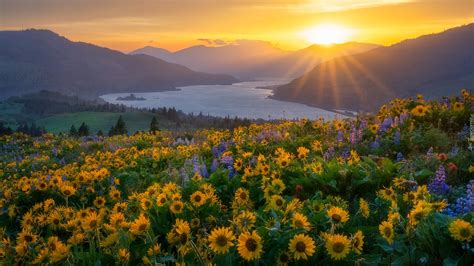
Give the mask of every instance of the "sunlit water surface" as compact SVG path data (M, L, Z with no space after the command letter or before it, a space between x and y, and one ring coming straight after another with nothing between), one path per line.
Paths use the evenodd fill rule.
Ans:
M284 119L305 118L315 119L321 116L327 119L331 119L335 117L342 117L341 115L325 110L297 103L280 101L267 98L273 92L268 89L257 89L258 87L284 84L288 80L268 80L266 81L257 81L236 83L231 85L205 85L180 87L178 91L153 92L145 93L133 93L138 98L143 97L147 100L125 101L116 100L118 97L122 97L130 95L130 93L120 93L103 95L101 98L110 103L119 104L123 104L127 106L143 108L173 107L186 113L190 113L207 115L223 117L229 116L231 117L273 119L286 118Z

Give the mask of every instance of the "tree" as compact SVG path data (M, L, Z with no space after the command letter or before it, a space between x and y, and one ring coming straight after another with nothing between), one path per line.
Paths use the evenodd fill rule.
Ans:
M77 132L79 136L88 136L89 134L89 128L83 121L80 127L79 126L78 132Z
M75 126L73 125L72 125L69 131L69 136L75 137L78 136L78 132Z
M120 115L115 126L115 133L120 135L127 134L127 130L126 125L121 115Z
M3 122L0 122L0 135L8 135L12 134L13 131L12 130L10 127L5 127Z
M116 135L116 131L114 126L112 126L109 131L108 134L109 137Z
M102 131L103 130L98 130L97 134L95 135L99 136L103 136L104 135Z
M112 126L108 133L109 136L120 135L127 134L127 130L126 125L121 115L120 115L117 121L115 126Z
M156 116L153 116L153 117L150 124L150 132L160 131L159 130L159 126Z

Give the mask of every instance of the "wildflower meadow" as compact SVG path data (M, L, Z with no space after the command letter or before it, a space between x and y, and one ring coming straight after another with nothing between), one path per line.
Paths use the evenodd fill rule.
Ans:
M109 137L91 136L82 138L48 134L32 137L19 133L0 137L0 265L323 265L473 265L474 164L473 140L469 131L473 95L464 89L458 96L445 97L441 100L425 100L421 94L415 99L396 99L381 107L377 114L361 114L351 119L283 121L239 127L233 130L199 130L191 133L191 141L179 141L175 132L159 131Z

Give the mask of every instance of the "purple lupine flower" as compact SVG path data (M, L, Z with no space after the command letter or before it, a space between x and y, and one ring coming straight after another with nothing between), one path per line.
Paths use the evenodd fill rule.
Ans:
M357 142L356 132L355 131L351 131L350 136L350 141L351 145L355 145Z
M400 130L397 130L394 135L394 144L399 145L400 143L401 135Z
M470 212L471 207L469 202L467 198L463 197L459 197L454 204L449 204L449 205L443 212L448 215L454 217L460 216L469 212Z
M200 170L201 176L206 178L210 176L209 175L206 164L204 162L202 165L201 163L201 168Z
M328 161L333 158L335 154L335 150L334 147L329 147L325 153L323 155L324 160L327 161Z
M456 156L459 152L459 147L456 145L454 145L449 153L449 156L452 157Z
M343 149L341 155L342 158L347 159L349 157L350 153L350 149L347 147Z
M214 159L211 165L211 173L212 173L216 171L219 165L218 161L216 160L218 159Z
M446 182L446 173L445 169L443 165L440 165L440 166L436 172L435 176L432 181L428 184L428 190L432 193L439 195L443 195L450 191L450 187Z
M469 185L468 183L467 188L466 195L458 198L454 204L451 204L443 211L447 214L451 216L455 217L463 215L467 213L474 212L474 180L470 180Z
M192 159L193 169L194 173L200 173L201 165L199 161L199 159L197 155L194 155Z
M232 178L236 173L235 174L234 167L232 165L228 165L227 167L228 171L228 176Z
M469 184L467 186L467 198L469 202L470 207L470 211L473 212L474 212L474 180L470 180Z
M226 165L227 166L233 166L234 161L232 156L225 156L221 159L221 163Z
M380 145L378 137L370 144L370 146L372 149L376 149L380 148Z
M357 138L358 140L362 140L363 138L363 128L361 127L360 126L357 132Z
M405 159L402 153L400 152L397 153L397 159L396 157L397 162L399 162L405 160Z
M400 120L398 116L397 116L394 118L393 127L395 127L399 126L400 122Z
M387 119L386 117L382 123L381 123L380 127L380 131L382 132L386 132L392 125L393 121L391 117L387 117Z
M337 134L337 140L338 142L342 142L344 140L344 136L342 131L338 131Z
M470 134L470 129L468 125L466 123L463 128L458 134L458 138L459 140L463 140L463 141L469 138Z
M400 125L403 125L406 120L409 116L409 114L407 113L404 113L400 114Z
M430 147L426 154L426 156L431 157L435 156L434 155L433 151L433 147Z

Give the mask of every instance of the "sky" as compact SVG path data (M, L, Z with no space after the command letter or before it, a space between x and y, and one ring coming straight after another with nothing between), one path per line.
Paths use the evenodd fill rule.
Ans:
M173 51L197 44L208 44L219 45L241 39L264 40L286 50L300 49L318 40L310 35L319 34L320 25L332 25L323 29L343 29L345 34L344 41L355 41L389 45L405 39L442 31L452 27L474 22L474 0L281 0L0 0L0 30L17 30L30 28L49 29L75 41L82 41L126 52L148 45L164 48Z

